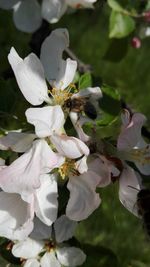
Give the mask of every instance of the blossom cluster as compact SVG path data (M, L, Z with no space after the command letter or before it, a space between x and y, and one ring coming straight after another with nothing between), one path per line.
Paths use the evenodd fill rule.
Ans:
M0 0L0 8L5 9L12 9L13 11L13 18L16 28L17 28L22 31L29 33L31 33L37 30L40 26L42 22L42 19L44 19L50 23L56 23L63 15L69 9L93 8L93 3L97 2L95 1L97 0L42 0L41 6L38 1L39 0Z
M121 114L122 126L114 151L109 153L109 146L105 151L105 144L102 140L96 144L94 151L90 148L95 143L95 139L86 133L83 126L89 121L93 126L93 131L96 131L96 119L101 118L99 101L103 96L100 87L90 87L80 90L74 82L77 68L77 62L69 58L64 59L63 53L69 45L69 35L67 29L56 29L46 38L41 47L40 60L33 52L23 59L19 56L15 48L11 48L8 58L20 90L25 98L32 106L25 111L26 120L31 126L30 131L12 131L0 138L0 150L15 151L16 159L8 165L0 158L0 236L6 238L11 241L11 253L20 260L25 267L46 267L75 266L82 265L86 258L85 254L81 249L69 244L69 240L74 236L76 228L79 222L89 217L101 204L101 199L96 189L105 187L115 181L119 181L119 199L128 210L138 216L138 208L136 207L137 191L142 188L142 179L140 174L150 175L150 146L146 143L141 134L141 129L146 120L145 115L138 113L131 114L128 109L124 109ZM68 133L67 120L71 123L75 133L72 137ZM62 196L66 194L67 188L68 196L65 204L61 206ZM135 165L133 169L130 164Z

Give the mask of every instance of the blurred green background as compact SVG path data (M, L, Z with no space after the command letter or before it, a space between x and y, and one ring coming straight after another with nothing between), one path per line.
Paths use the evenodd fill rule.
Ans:
M98 5L98 8L93 11L84 10L73 14L64 16L59 23L52 26L53 29L57 27L64 27L68 28L70 35L70 47L81 60L86 63L92 65L94 76L102 78L103 82L118 89L122 97L134 110L142 112L146 115L149 122L150 102L150 39L148 38L142 40L142 45L140 49L134 49L130 43L134 34L125 39L112 41L108 37L108 32L109 8ZM80 224L77 233L77 237L81 242L87 244L82 248L88 252L88 258L83 267L150 267L150 243L142 227L142 222L123 208L118 199L118 192L117 183L105 189L99 191L102 198L102 204L93 214L90 218ZM12 79L7 79L8 67L7 56L11 47L14 46L22 57L26 56L30 52L29 43L31 35L19 32L13 25L11 12L0 10L0 71L1 75L0 80L0 110L1 130L17 127L17 123L11 116L12 112L17 112L21 118L27 105L17 87L16 82ZM6 262L1 258L0 266L6 266ZM12 118L10 126L10 118Z

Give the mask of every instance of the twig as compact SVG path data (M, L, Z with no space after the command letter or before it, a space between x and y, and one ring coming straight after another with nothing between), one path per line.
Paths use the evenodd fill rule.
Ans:
M77 61L78 66L78 70L82 73L88 72L92 72L92 66L90 64L86 64L83 62L78 58L77 57L74 53L73 51L68 48L65 49L66 52L72 59Z

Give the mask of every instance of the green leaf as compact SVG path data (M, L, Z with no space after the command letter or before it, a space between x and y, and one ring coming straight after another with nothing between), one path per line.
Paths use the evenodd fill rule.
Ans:
M120 96L119 92L115 89L109 86L105 85L104 84L101 88L103 93L103 97L100 99L99 103L101 111L101 118L100 120L96 122L98 126L107 126L115 121L121 110Z
M114 10L119 12L124 11L123 7L116 1L114 0L108 0L108 5Z
M79 89L84 89L88 87L92 86L92 77L90 73L86 73L82 75L81 76L78 83Z
M3 258L7 261L12 264L19 265L21 264L20 259L13 256L14 255L10 252L12 251L7 249L7 248L10 242L11 241L8 241L4 242L4 243L0 245L0 253Z
M130 17L126 15L120 13L113 10L111 13L110 19L109 32L109 37L112 38L121 38L126 36L130 34L135 28L135 21Z

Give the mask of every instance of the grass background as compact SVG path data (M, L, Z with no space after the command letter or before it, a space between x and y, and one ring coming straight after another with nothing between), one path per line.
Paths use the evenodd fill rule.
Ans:
M140 49L133 49L130 44L131 36L126 39L116 41L112 48L109 56L113 61L108 60L108 54L106 58L106 52L109 48L110 42L108 38L108 25L109 9L104 7L103 10L99 7L93 11L81 11L76 14L66 15L59 23L52 26L53 28L60 27L67 27L70 33L70 47L83 62L93 65L93 74L102 78L104 82L118 89L121 95L134 110L142 112L147 116L149 123L150 101L150 39L148 38L142 41L142 45ZM118 185L116 184L99 191L103 201L101 205L93 214L90 218L80 224L77 230L77 236L80 241L88 245L83 246L89 255L84 267L150 267L150 243L142 228L142 224L140 220L136 218L122 207L118 199ZM2 77L4 72L9 66L7 60L7 56L11 47L14 46L23 58L29 53L30 49L28 44L31 36L27 34L19 32L13 25L11 12L0 10L0 71L1 75L0 94L0 104L2 106L7 94L7 86L3 86L4 82ZM15 100L13 103L15 109L20 105L13 94L15 90L12 83L8 88L12 90L8 97L7 101L12 107L11 97L14 96ZM119 54L125 53L122 60L115 62ZM0 257L0 266L6 266L6 262ZM6 85L9 81L5 81Z

